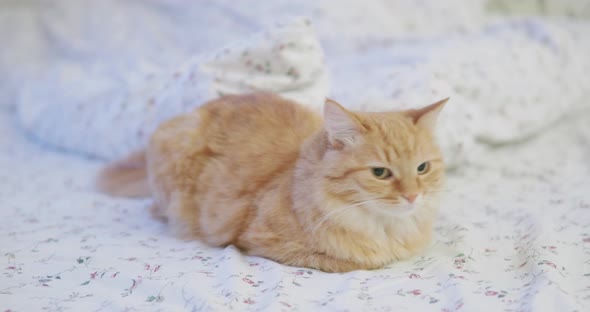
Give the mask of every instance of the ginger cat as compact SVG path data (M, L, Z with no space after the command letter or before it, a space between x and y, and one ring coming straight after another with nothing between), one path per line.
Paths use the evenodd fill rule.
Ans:
M208 102L191 113L182 115L165 122L155 131L147 148L105 168L99 177L98 184L103 191L114 195L135 196L151 195L154 199L152 214L168 222L172 230L180 237L200 240L212 246L234 245L249 255L265 257L287 265L313 268L329 272L340 272L381 267L393 261L410 257L429 245L437 206L436 199L443 183L444 165L432 133L438 115L447 99L418 110L374 113L348 111L332 100L326 100L323 118L305 107L272 94L257 93L245 95L227 96Z

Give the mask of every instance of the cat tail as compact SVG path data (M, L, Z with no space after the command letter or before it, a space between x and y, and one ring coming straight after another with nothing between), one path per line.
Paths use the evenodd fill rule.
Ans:
M143 197L150 197L150 192L147 173L146 152L143 150L132 153L125 158L114 162L103 168L98 175L96 183L99 190L104 193L109 195L121 197L132 197L136 198Z

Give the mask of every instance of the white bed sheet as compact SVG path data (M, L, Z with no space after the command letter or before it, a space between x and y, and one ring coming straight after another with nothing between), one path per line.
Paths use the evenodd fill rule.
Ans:
M108 198L92 189L92 179L102 163L63 153L25 136L9 112L16 102L17 81L26 80L36 63L51 55L27 35L28 13L1 20L1 25L15 25L15 21L27 22L14 31L2 31L12 48L0 51L0 124L0 311L181 311L267 311L315 310L360 311L590 311L590 114L583 114L548 127L541 136L529 142L517 142L493 150L469 149L468 161L450 175L433 246L419 256L378 270L337 274L287 267L259 258L242 256L235 248L214 249L195 242L182 242L171 236L164 225L150 218L146 210L149 201ZM71 52L67 57L116 55L128 68L109 63L122 73L167 66L186 50L193 53L226 43L235 28L247 33L261 26L256 16L274 17L276 12L296 11L297 7L287 0L275 12L260 3L248 11L227 2L205 1L210 21L191 18L205 5L184 12L175 0L101 2L88 20L79 21L86 28L65 27L77 23L77 11L84 6L75 1L43 2L43 6L58 3L72 11L46 11L60 17L52 30L57 35L49 46ZM483 22L481 7L485 1L452 1L448 2L401 0L373 2L362 10L335 8L334 1L323 2L313 13L332 68L336 97L360 105L369 92L384 107L381 91L411 90L413 81L401 86L389 78L392 64L381 67L383 60L391 59L391 51L399 51L398 36L447 34ZM543 22L525 20L509 26L530 31L532 37L545 42L544 34L554 35L560 43L554 53L564 62L539 62L537 82L533 84L537 72L523 70L511 78L529 77L505 93L510 96L535 96L535 90L544 91L544 106L507 105L523 113L559 111L558 116L571 108L588 107L587 60L587 24L582 24L577 36L565 36L565 30ZM161 7L164 2L183 13L187 28L159 28L149 23L145 24L173 35L131 44L104 31L99 16L112 9L109 5ZM160 49L149 49L184 35L214 20L217 32L160 54ZM418 85L415 90L428 90L431 68L453 75L436 61L416 73ZM507 123L489 117L487 132L498 135L506 133ZM115 15L119 28L147 30L128 26L138 20ZM518 99L487 98L489 102L523 104ZM138 55L142 48L154 63L146 65ZM151 21L151 11L129 10ZM445 111L459 123L465 121L452 113L458 106ZM460 131L457 137L446 137L451 141L463 139L467 131ZM96 51L97 42L113 41ZM388 13L405 12L393 20ZM488 82L464 79L487 87ZM569 88L558 89L553 83L559 82ZM37 1L8 3L27 5ZM19 56L9 63L6 56ZM0 10L0 17L11 12ZM70 36L78 31L85 36ZM183 42L177 39L171 48Z
M424 254L379 270L334 274L283 266L260 258L242 256L233 246L224 249L208 248L197 242L182 242L171 236L164 225L150 218L147 212L148 201L109 198L94 192L91 181L100 163L46 149L23 136L6 113L0 116L0 249L0 311L231 311L294 311L298 310L375 311L586 311L590 305L590 149L590 128L587 115L562 123L526 145L507 146L484 153L476 162L450 175L435 242Z

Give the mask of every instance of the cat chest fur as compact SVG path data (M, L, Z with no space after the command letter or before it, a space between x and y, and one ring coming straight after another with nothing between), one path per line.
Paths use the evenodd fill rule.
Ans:
M340 218L338 224L326 224L323 228L319 229L312 239L318 251L333 255L338 258L353 261L366 268L378 268L398 260L407 259L429 244L431 240L430 220L420 220L420 216L408 217L403 219L387 220L369 220L360 218L353 213L346 217Z

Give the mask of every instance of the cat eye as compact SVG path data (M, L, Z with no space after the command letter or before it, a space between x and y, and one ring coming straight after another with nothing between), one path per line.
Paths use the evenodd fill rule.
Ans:
M421 164L420 164L417 169L418 174L422 175L426 173L430 170L430 162L425 162Z
M374 176L379 179L386 179L392 176L392 172L389 169L381 167L377 167L371 169Z

